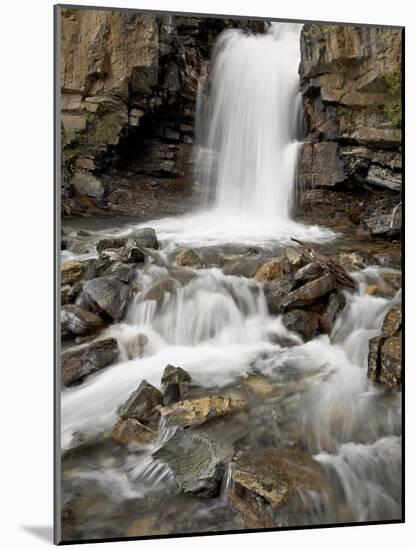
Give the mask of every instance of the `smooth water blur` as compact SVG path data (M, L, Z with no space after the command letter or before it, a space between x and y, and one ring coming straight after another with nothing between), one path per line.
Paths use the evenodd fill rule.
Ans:
M273 24L267 34L257 36L234 30L224 32L216 46L211 74L204 74L199 88L197 114L197 178L209 202L209 209L181 217L155 220L147 224L156 229L160 246L137 271L136 290L123 321L108 328L105 333L116 337L120 351L119 362L88 377L81 385L62 390L61 409L62 449L70 449L78 439L92 441L106 433L116 421L118 408L144 379L158 387L166 364L179 366L190 372L193 384L201 391L240 391L246 376L266 376L275 390L271 397L251 402L245 418L247 435L252 440L266 428L267 441L276 446L304 448L321 463L329 481L329 490L324 498L316 494L299 495L304 505L302 513L280 521L293 525L393 519L400 518L401 462L401 402L399 393L387 393L367 379L368 340L380 333L385 312L400 302L400 292L392 299L367 295L367 285L382 281L382 274L391 270L374 266L353 273L358 289L353 292L345 291L346 306L337 319L331 336L321 335L306 343L284 327L281 316L269 315L262 284L242 275L227 275L217 267L181 271L174 263L175 254L183 246L217 246L223 258L268 258L281 254L281 248L293 237L310 242L337 244L334 233L322 227L298 224L290 218L294 191L298 147L297 134L299 107L298 78L300 25ZM76 499L82 493L80 484L90 483L86 492L104 498L105 514L84 521L82 527L87 535L105 533L103 516L116 517L116 528L135 517L135 505L140 501L146 521L135 534L153 534L163 532L184 532L242 528L240 517L230 508L226 494L231 482L232 464L227 468L219 497L208 502L179 494L169 469L151 456L153 452L175 434L160 423L158 440L152 445L124 450L121 462L113 467L83 459L78 470L66 472L74 480L67 490L67 499ZM63 257L84 259L96 256L95 245L100 238L113 234L124 235L143 225L130 225L114 229L98 227L83 233L68 232L68 248ZM140 339L143 349L133 346ZM248 251L235 253L242 245Z

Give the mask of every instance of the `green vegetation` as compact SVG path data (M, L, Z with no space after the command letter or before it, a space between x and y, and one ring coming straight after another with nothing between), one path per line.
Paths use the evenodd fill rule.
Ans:
M387 73L384 78L391 100L383 106L383 112L389 122L390 121L396 127L400 128L402 124L402 116L401 93L401 71L398 69L390 73Z

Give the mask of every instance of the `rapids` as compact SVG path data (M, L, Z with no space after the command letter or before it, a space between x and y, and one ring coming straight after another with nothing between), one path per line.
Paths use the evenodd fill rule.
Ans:
M368 295L365 289L389 269L374 266L352 273L359 287L355 292L344 291L346 306L338 318L331 336L321 335L306 343L283 326L280 316L269 315L262 285L250 277L228 274L218 267L199 268L185 285L174 268L174 255L183 246L215 246L227 258L244 258L244 253L225 250L227 245L252 247L266 259L278 254L291 237L336 246L336 234L322 227L301 225L292 220L298 143L299 95L298 90L299 26L283 24L271 26L267 35L255 36L233 30L223 34L215 47L212 72L200 89L198 112L199 142L196 148L196 175L208 202L201 211L184 217L155 220L149 223L157 232L161 249L136 273L140 289L135 295L122 322L109 327L106 332L117 339L121 351L120 362L88 377L81 385L62 390L61 406L62 450L71 449L78 435L92 442L115 423L118 408L144 378L157 387L166 364L178 365L190 373L194 384L208 390L234 391L249 374L268 376L278 391L269 403L276 416L258 407L246 420L246 433L255 432L255 426L265 425L274 444L288 447L299 443L323 465L332 486L326 502L311 502L308 515L293 517L288 524L326 523L400 518L400 452L401 401L399 393L387 394L366 378L369 339L379 334L385 312L400 302L400 292L392 299ZM125 456L113 456L111 447L102 454L77 458L76 468L63 465L65 501L92 493L100 503L96 516L86 509L81 534L102 536L116 514L115 534L119 525L128 526L140 511L147 519L141 533L184 532L241 528L240 520L226 506L226 489L231 482L231 464L224 478L220 497L205 502L179 494L169 470L150 455L175 433L161 425L158 442L145 448L129 450ZM139 226L130 224L116 230L100 229L74 240L62 257L83 259L96 257L95 244L103 235L128 233ZM143 299L154 283L168 278L176 279L176 289L158 301ZM128 360L128 343L136 334L144 334L148 339L143 356Z

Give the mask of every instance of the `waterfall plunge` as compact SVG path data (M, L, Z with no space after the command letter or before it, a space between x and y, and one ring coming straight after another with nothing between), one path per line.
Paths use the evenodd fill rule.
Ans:
M240 30L229 30L220 37L215 47L212 70L209 82L203 86L209 86L209 93L198 93L198 128L199 150L197 160L196 173L208 196L214 194L214 209L226 214L242 216L255 219L276 219L281 222L289 219L295 183L295 175L299 143L296 139L300 106L298 67L300 62L300 50L299 45L301 25L271 24L267 34L253 35Z

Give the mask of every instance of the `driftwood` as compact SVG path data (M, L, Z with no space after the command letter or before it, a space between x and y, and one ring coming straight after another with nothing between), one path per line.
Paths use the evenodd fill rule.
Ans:
M333 273L334 274L339 285L355 289L356 285L354 280L342 266L333 260L319 253L314 247L295 238L290 239L303 247L304 251L303 250L304 255L309 262L315 262L319 264L324 271Z

